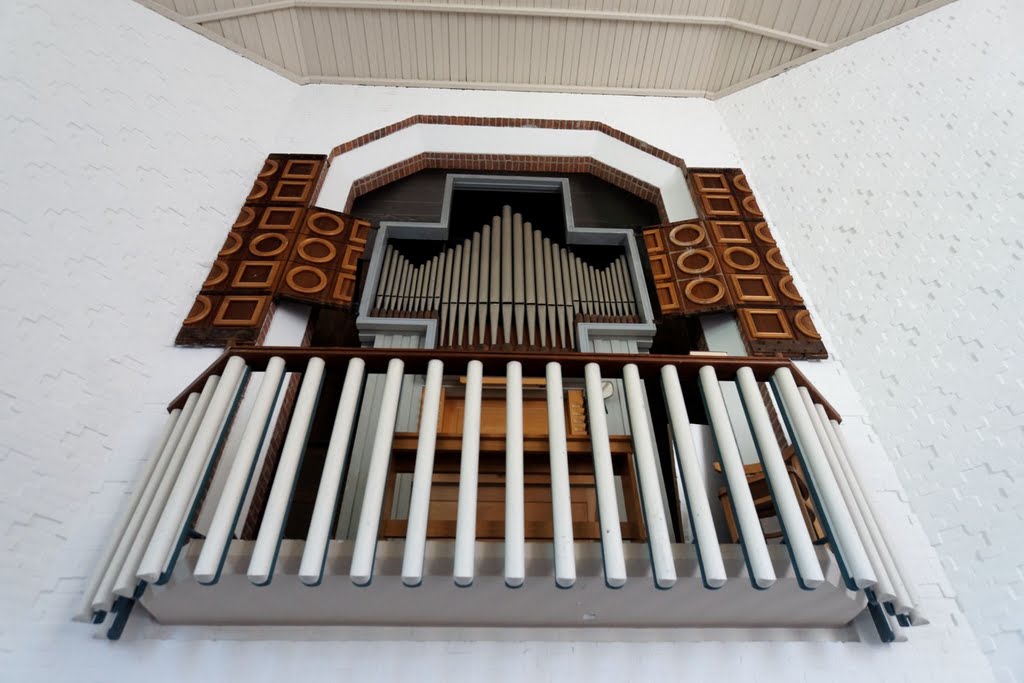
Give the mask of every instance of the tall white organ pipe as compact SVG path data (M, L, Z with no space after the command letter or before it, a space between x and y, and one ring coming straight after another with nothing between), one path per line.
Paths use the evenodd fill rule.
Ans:
M636 463L655 581L658 588L668 588L674 585L677 579L665 511L650 430L651 426L644 397L645 393L636 364L628 364L622 369L630 426L634 448L634 459Z
M381 399L376 432L371 450L362 506L358 523L350 573L353 584L366 585L371 582L383 500L399 402L404 375L404 362L398 358L389 361Z
M126 597L132 597L139 582L137 575L142 558L152 538L153 533L162 516L166 503L182 465L219 383L221 376L215 375L209 378L195 401L190 396L185 408L179 422L184 421L184 428L161 478L141 525L114 583L114 594ZM185 417L184 413L190 412L189 416Z
M480 266L481 240L480 233L475 233L472 238L472 256L471 261L468 294L468 324L467 343L471 345L476 343L475 333L478 305Z
M536 316L537 312L534 270L534 242L532 224L527 221L524 225L523 245L524 257L524 279L527 340L530 346L534 346L536 337Z
M536 285L537 309L537 324L539 329L540 343L542 347L547 346L547 332L546 321L548 300L547 295L546 280L544 272L544 259L543 238L540 230L533 232L534 244L534 277Z
M184 428L187 417L182 421L183 409L174 409L169 413L163 430L148 460L146 468L119 519L97 566L84 593L83 603L78 614L73 619L77 621L90 621L94 612L108 610L112 605L114 597L113 592L114 583L137 533L161 478ZM188 400L194 405L199 395L192 393Z
M523 330L525 323L525 300L526 302L524 275L524 244L522 214L516 213L513 217L512 227L513 251L512 267L513 271L513 296L515 319L515 339L517 344L523 344L524 340Z
M479 270L478 315L480 334L480 343L486 343L487 316L489 304L490 260L491 245L490 247L491 226L486 224L482 227L481 234L480 263Z
M897 611L901 613L910 613L913 625L924 625L929 622L915 607L921 603L913 584L909 579L910 575L907 571L899 555L893 551L894 545L887 531L887 527L879 525L878 530L882 541L882 545L891 561L894 569L893 576L897 590ZM841 446L840 454L845 457L857 484L863 493L865 501L871 515L875 520L880 519L878 512L865 486L855 460L852 456L853 452L845 436L842 426L836 421L832 419L831 424Z
M262 446L285 373L285 361L276 355L269 361L248 420L238 446L226 481L223 488L193 573L197 581L204 584L215 582L219 576L241 508L242 502L251 480L257 457Z
M557 328L557 311L559 300L556 298L554 280L554 270L553 266L551 242L549 238L543 238L543 248L544 275L547 305L547 312L549 327L548 331L553 346L558 345Z
M606 583L613 588L621 587L627 580L614 473L611 457L608 430L600 369L596 363L588 363L585 367L586 398L594 463L594 468L605 578Z
M576 579L574 544L564 411L561 367L559 363L551 362L546 365L546 398L548 419L550 471L552 495L554 562L556 584L563 588L572 587Z
M513 266L511 208L507 205L502 208L502 248L501 265L502 273L501 277L502 287L501 291L502 311L502 319L504 342L509 345L512 339L511 335L513 327L513 281L512 272Z
M892 586L886 574L880 558L870 536L866 523L842 468L808 391L803 387L799 387L799 393L826 458L847 508L876 579L876 583L873 589L879 600L883 602L890 602L895 598Z
M906 594L902 583L863 491L855 477L832 425L823 407L819 404L814 404L817 415L830 444L836 463L843 473L846 488L852 496L862 522L866 529L865 546L869 553L869 559L878 562L874 566L878 580L876 595L880 601L893 603L894 609L900 613L907 613L909 607L905 599Z
M773 500L782 524L787 546L792 556L799 580L806 589L818 588L825 580L784 460L753 372L750 367L743 367L737 373L736 382L769 484Z
M704 366L699 371L701 387L707 408L708 416L719 452L732 506L734 511L743 549L750 569L752 582L758 588L767 588L775 583L776 577L748 484L744 467L715 370L710 366Z
M432 481L443 374L443 362L437 359L429 361L423 395L412 489L410 500L402 572L402 582L408 586L417 586L422 582L424 555L430 503L430 493Z
M506 465L505 490L505 583L512 588L521 586L525 579L525 527L523 454L523 406L522 367L520 362L512 361L507 364L506 375Z
M796 446L805 464L833 535L839 555L853 584L850 588L861 589L871 587L877 582L866 552L858 536L849 511L845 503L822 447L791 372L788 368L780 368L773 374L773 386L777 389L782 409L791 426Z
M677 371L674 366L666 365L661 368L662 383L669 415L678 466L683 484L684 493L697 547L698 557L705 584L711 588L718 588L725 584L727 577L702 472L698 461L698 457Z
M321 580L329 542L332 522L344 471L349 456L365 371L365 362L361 359L352 357L349 361L327 450L321 477L299 570L299 578L305 585L317 585Z
M476 522L482 391L482 362L474 360L468 363L463 422L462 447L460 465L454 561L454 582L460 586L472 585L475 573Z
M273 483L269 494L247 573L249 581L257 585L264 585L271 580L297 475L302 461L323 381L325 363L321 358L313 357L308 361L292 413L291 421L281 452Z
M458 297L458 324L457 335L458 345L462 346L464 341L465 323L465 318L467 310L468 294L470 271L470 263L472 260L472 243L468 238L463 245L463 259Z
M501 217L496 216L492 218L491 241L491 250L489 300L490 329L491 345L496 344L498 331L501 306L501 277L502 273L501 262L502 257L503 229Z
M237 355L228 360L220 381L207 409L169 496L162 515L139 566L139 577L150 584L157 581L164 572L183 533L183 528L197 492L196 488L225 426L224 420L230 408L237 400L246 368L244 361Z

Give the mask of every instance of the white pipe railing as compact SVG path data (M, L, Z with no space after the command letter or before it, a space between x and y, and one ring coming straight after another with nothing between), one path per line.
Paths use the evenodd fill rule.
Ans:
M505 561L504 572L506 585L513 588L521 587L525 580L525 532L524 489L524 445L522 367L519 361L510 361L506 367L506 463L505 486Z
M299 571L300 580L307 585L317 585L321 581L330 538L330 527L338 500L338 494L348 459L358 407L358 400L362 392L365 364L361 359L353 358L349 362L338 406L307 536Z
M784 460L762 397L752 371L748 366L738 371L736 380L745 412L749 420L761 462L769 484L785 539L799 579L805 588L814 590L824 582L824 577Z
M586 398L594 465L595 482L605 578L606 583L612 587L619 587L625 584L627 579L614 475L600 368L595 362L585 365Z
M930 622L917 609L920 599L899 554L893 551L894 546L886 527L877 522L882 518L878 513L858 468L856 459L852 457L852 450L847 440L842 426L836 420L830 420L841 447L839 453L847 462L853 475L853 481L862 493L870 517L874 522L880 537L879 547L883 549L891 564L891 577L894 581L897 592L895 610L902 614L908 614L914 625L925 625Z
M165 581L188 533L198 498L219 457L228 469L222 489L207 494L211 520L190 573L201 584L218 583L263 444L279 420L275 414L287 368L282 356L268 358L247 419L234 427L232 453L218 455L249 372L237 355L171 413L90 583L76 619L84 621L115 606L115 597L138 597L140 585ZM771 380L814 499L814 514L823 521L850 588L872 588L875 596L912 622L927 623L915 611L917 599L859 475L841 428L807 390L797 386L788 368L776 370ZM715 369L704 364L692 389L704 401L752 586L767 590L778 580L773 562L784 556L770 553L753 499L743 456L759 458L788 552L801 587L812 590L825 584L822 550L814 547L800 499L785 461L752 367L739 368L735 375L742 415L749 423L757 452L741 454ZM630 432L641 516L630 523L646 531L650 571L658 588L669 589L679 581L680 544L673 542L647 394L638 361L621 365L623 431ZM320 357L311 357L307 362L246 572L251 583L265 586L273 577L292 498L315 417L328 414L316 409L328 367ZM704 586L722 588L728 576L712 511L717 492L708 490L676 365L661 366L660 379L678 477ZM355 434L367 363L349 358L297 574L302 585L318 586L324 577L340 495ZM391 357L369 429L373 437L367 450L360 512L352 549L349 579L360 587L372 581L399 406L403 401L405 362ZM605 585L614 589L626 584L630 544L624 542L612 448L613 438L605 403L605 378L598 363L587 363L583 370L589 451ZM544 385L551 501L553 575L558 588L571 588L578 582L570 462L579 463L579 441L568 439L562 364L550 361L545 367ZM401 583L414 588L423 582L429 546L427 540L445 367L440 359L427 360L401 565ZM456 586L469 586L477 580L477 511L482 433L495 433L483 421L484 363L472 359L461 366L466 375L452 576ZM522 586L527 574L523 368L521 361L507 362L505 382L504 583L511 588Z
M482 379L483 364L475 360L468 363L463 418L463 428L454 558L454 580L456 585L467 586L472 584L475 573L475 558L479 456L481 421Z
M443 375L443 363L439 360L430 360L428 367L420 416L418 439L403 561L402 580L406 586L418 586L422 580L425 545L427 532L430 497Z
M661 484L657 472L657 465L650 433L651 423L644 396L645 391L635 364L627 364L623 370L623 376L631 434L634 447L634 455L650 549L655 583L660 588L668 588L674 585L677 579L669 535Z
M372 578L380 520L398 408L404 376L404 362L396 358L389 362L379 410L379 420L370 455L370 464L364 491L364 496L357 529L350 574L353 583L357 585L368 585Z
M839 486L840 492L849 511L876 578L876 583L872 589L880 602L891 602L894 598L894 590L882 563L845 472L841 466L824 424L818 414L812 399L806 389L801 387L799 391L827 460Z
M852 583L851 589L869 588L875 585L876 579L872 567L835 478L791 372L788 368L780 368L774 373L773 383L780 399L780 407L792 430L795 445L804 463L812 487L816 492L833 537L836 552L845 568Z
M716 373L712 366L704 366L699 371L700 385L725 476L731 505L733 509L742 547L750 570L752 583L758 588L768 588L776 582L776 575L769 555L761 526L748 484L742 460Z
M138 576L148 583L156 582L164 573L181 538L202 476L214 449L224 430L224 421L231 406L237 399L246 368L243 360L236 356L229 360L179 472L152 538L139 566Z
M278 463L247 572L250 582L256 585L264 585L271 580L297 475L300 468L322 385L325 366L323 359L313 357L308 362L293 410L292 417Z
M700 568L704 582L709 588L718 589L726 583L727 577L708 496L698 459L697 452L677 370L674 366L667 365L661 368L662 385L669 417L678 468L683 486L683 492L695 540Z
M255 466L256 457L261 449L284 377L285 363L280 357L274 357L269 361L247 423L236 451L229 474L223 488L200 555L194 573L196 580L202 584L214 583L218 578L231 541L231 536L238 519L243 499L250 483Z
M81 621L91 621L94 612L109 610L114 600L113 586L118 573L135 538L150 502L188 418L181 409L170 411L165 426L149 459L144 473L115 525L115 529L102 553L99 568L91 578L85 591L83 603L74 620ZM193 394L190 398L193 408L198 395Z
M155 529L160 520L168 497L176 481L182 463L190 448L196 433L220 380L220 376L214 375L207 380L200 394L191 394L186 403L181 420L186 423L165 470L141 525L114 583L114 594L124 597L133 597L139 582L138 572L143 555L148 547ZM191 413L186 420L184 413L190 409Z
M576 581L575 556L565 423L561 367L558 363L553 362L546 364L546 397L549 439L550 480L552 495L554 562L556 584L563 588L571 587Z

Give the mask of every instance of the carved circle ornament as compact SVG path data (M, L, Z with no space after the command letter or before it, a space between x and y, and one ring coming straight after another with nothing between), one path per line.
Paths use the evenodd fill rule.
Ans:
M264 258L268 258L276 256L284 252L288 245L288 239L282 235L274 233L261 235L253 239L249 245L249 249L253 255Z
M677 267L683 272L692 275L698 275L707 272L713 268L715 264L715 257L710 251L703 249L695 249L683 253L678 256L676 262Z
M809 312L805 310L801 310L796 313L794 320L799 330L812 339L819 340L822 338L814 326Z
M345 223L343 219L335 215L323 212L312 212L307 220L307 224L310 230L315 233L326 236L335 236L340 234L344 231Z
M325 263L334 259L338 253L336 249L329 241L319 238L306 238L301 241L298 246L298 252L301 257L306 260L315 263Z
M190 312L184 321L185 326L200 322L208 316L212 308L212 301L208 296L202 295L198 295Z
M706 239L706 232L702 225L689 223L677 226L671 229L669 233L669 241L674 245L682 247L688 247L696 245L702 242Z
M261 180L257 180L254 184L252 189L247 199L251 201L260 199L266 196L269 190L268 184Z
M795 287L792 276L787 275L779 279L779 288L783 295L795 303L803 303L803 300L799 293Z
M742 192L748 193L752 192L745 176L746 175L741 173L736 175L733 179L734 186Z
M770 265L776 269L781 271L788 272L788 268L782 260L780 250L776 247L767 250L765 254L765 258Z
M222 257L230 256L238 251L242 244L242 238L237 232L229 232L226 240L218 255Z
M256 214L255 210L251 207L247 206L243 206L233 226L233 229L245 228L250 226L253 222L255 220Z
M742 204L745 209L752 214L759 217L763 215L758 205L754 196L750 195L742 200Z
M315 294L320 292L326 287L328 280L325 274L319 269L308 266L299 266L291 270L286 277L287 284L295 291L305 294Z
M723 250L722 257L726 264L733 268L743 271L749 271L756 270L761 264L759 256L752 250L742 247L731 247Z
M213 265L209 274L203 285L204 288L215 286L224 281L227 277L229 270L227 264L220 260L216 260Z
M259 178L264 178L272 176L279 170L279 162L274 159L267 159L262 169L258 175Z
M725 293L725 288L723 284L716 279L710 278L699 278L689 282L686 286L684 291L687 298L692 302L703 305L708 305L716 303L724 297Z
M756 224L754 231L757 237L764 242L770 244L775 244L775 241L768 228L767 223L762 221Z

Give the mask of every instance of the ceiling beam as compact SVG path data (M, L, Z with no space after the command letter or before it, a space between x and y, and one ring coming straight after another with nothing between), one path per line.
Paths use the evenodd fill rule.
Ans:
M529 18L569 19L674 25L717 26L754 34L814 50L825 48L828 44L805 37L729 17L692 15L653 14L538 7L493 5L485 4L457 5L440 2L381 2L366 0L273 0L263 4L192 15L187 19L200 25L210 22L257 15L271 12L304 8L375 11L489 15Z

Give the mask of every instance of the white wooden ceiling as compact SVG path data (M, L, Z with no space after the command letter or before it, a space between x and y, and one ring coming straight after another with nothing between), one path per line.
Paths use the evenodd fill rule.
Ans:
M515 90L720 97L952 1L950 0L285 0L136 0L182 24L299 83L338 83Z

